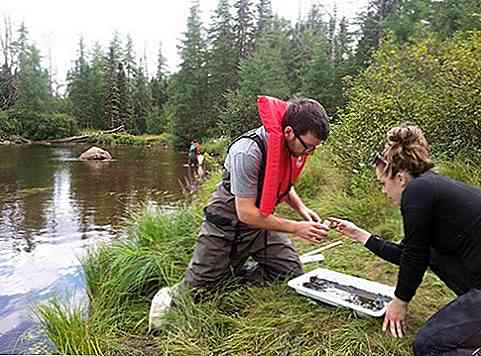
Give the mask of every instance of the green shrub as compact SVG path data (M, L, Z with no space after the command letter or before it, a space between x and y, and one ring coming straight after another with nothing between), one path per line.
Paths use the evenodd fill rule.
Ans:
M449 40L441 41L432 36L413 44L407 45L400 48L388 40L373 57L373 64L358 77L349 93L349 105L340 115L339 123L333 127L333 134L330 139L343 164L359 169L365 165L371 153L383 143L388 129L402 122L409 121L416 123L423 129L435 155L442 155L449 158L469 147L473 151L481 152L481 82L479 78L481 71L481 32L473 32L466 35L461 34Z
M78 128L75 121L70 115L63 113L50 113L40 114L26 109L16 108L8 111L8 120L4 123L0 124L2 126L0 129L5 130L10 134L16 134L35 141L42 140L47 140L67 137L72 136L78 133Z

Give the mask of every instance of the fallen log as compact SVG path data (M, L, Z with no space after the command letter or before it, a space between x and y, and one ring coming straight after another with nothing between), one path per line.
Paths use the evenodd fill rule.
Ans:
M117 132L124 131L124 126L122 125L118 127L110 130L101 131L97 133L91 135L87 135L75 136L59 139L50 140L34 141L30 142L34 144L48 145L55 144L80 143L87 142L89 138L94 137L92 136L107 134L112 134Z

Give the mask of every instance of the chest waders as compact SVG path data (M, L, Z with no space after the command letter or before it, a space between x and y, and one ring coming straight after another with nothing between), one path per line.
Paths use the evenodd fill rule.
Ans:
M254 228L240 221L237 214L235 204L235 197L231 192L231 181L230 172L224 168L222 181L217 187L212 200L204 209L205 217L207 221L217 226L221 229L234 229L234 237L231 243L231 247L229 257L231 261L237 256L237 245L242 237L242 233ZM261 157L259 169L256 202L256 207L260 207L262 195L267 158L267 148L264 139L256 133L254 129L236 138L229 146L227 151L228 153L232 145L241 139L252 139L257 145L261 152ZM277 201L280 202L286 197L292 186L290 182L287 191L278 195ZM263 231L265 259L267 252L267 231ZM290 172L289 177L291 176L293 166L289 165Z

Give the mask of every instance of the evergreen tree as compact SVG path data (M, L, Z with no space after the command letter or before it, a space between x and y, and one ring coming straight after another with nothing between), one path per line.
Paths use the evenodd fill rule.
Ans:
M431 15L429 19L433 31L444 38L449 37L457 31L477 30L481 30L481 2L478 0L451 0L437 1L431 0Z
M110 128L118 127L121 123L120 95L118 86L117 75L118 62L117 59L115 44L111 43L106 61L105 82L106 84L104 96L104 106L105 112L104 117L105 123L105 127Z
M129 85L126 73L124 69L123 63L118 63L117 71L116 86L118 90L118 101L119 116L117 125L122 125L130 132L136 132L137 130L136 126L132 119L132 115L129 96Z
M105 111L104 103L105 93L105 86L106 72L105 74L106 63L103 51L99 43L95 43L94 47L93 47L90 65L90 77L89 81L91 85L91 93L90 97L92 101L92 127L100 129L106 129L106 123L104 119Z
M42 112L46 110L49 98L48 71L41 66L41 57L40 52L35 46L30 44L28 38L28 32L24 23L22 23L18 31L18 37L14 44L14 49L17 53L18 63L17 71L18 77L18 98L17 103L34 111Z
M189 16L187 20L187 30L184 34L184 38L180 47L181 62L180 69L173 82L169 99L172 103L169 107L169 113L173 118L172 129L177 147L185 147L191 139L200 137L205 134L209 127L206 115L208 90L206 86L207 78L207 73L205 69L205 41L200 17L199 2L194 0L191 7Z
M234 45L234 34L232 30L233 18L230 12L229 0L219 0L218 6L212 19L212 25L208 32L208 38L210 50L208 54L207 64L209 92L210 96L209 102L213 104L208 115L211 118L209 126L215 125L215 119L225 106L225 94L228 90L233 89L238 86L238 74L236 52Z
M133 99L134 104L133 109L134 124L136 133L141 134L145 133L147 128L146 123L146 119L152 110L151 105L152 99L149 91L147 79L144 74L144 69L141 61L139 66L136 72L137 72L135 83Z
M165 59L162 53L162 46L160 43L158 52L157 63L157 69L155 75L151 80L150 84L152 97L152 105L162 110L163 107L167 101L168 98L167 93L167 73L165 67Z
M329 57L329 52L330 44L325 40L319 40L314 47L313 56L311 60L306 67L302 77L303 82L302 91L303 95L317 100L326 108L327 112L331 114L334 113L342 95L341 88L336 81L335 68Z
M243 59L247 58L251 53L254 47L254 41L256 29L254 23L254 16L252 6L252 2L249 0L237 0L234 6L236 10L236 16L234 19L234 31L236 42L235 47L237 51L238 64Z
M257 14L256 35L256 39L258 39L265 33L270 31L272 27L273 13L272 8L272 4L271 0L259 0L257 7Z
M359 15L357 20L360 26L359 35L359 40L356 53L356 64L362 68L368 66L372 54L379 46L381 38L387 27L386 24L391 15L397 12L400 4L399 0L370 0L368 4L367 10Z
M15 71L15 57L13 43L14 42L12 24L10 18L4 16L4 26L0 38L0 44L3 57L3 62L0 69L0 110L7 109L14 105L18 97L17 77L14 75Z
M287 73L287 68L282 58L281 49L284 43L284 38L278 34L274 34L271 36L265 36L258 44L256 50L252 56L242 62L240 70L240 86L238 90L230 92L227 96L228 100L226 109L221 115L219 121L219 126L224 134L234 137L250 129L261 125L256 108L256 99L258 95L267 95L277 97L283 99L287 99L290 93L289 89Z
M93 118L93 112L92 108L93 104L90 95L90 88L91 84L90 79L90 68L86 56L86 50L83 38L82 36L79 41L78 55L73 70L69 71L67 77L67 89L68 97L72 104L72 113L80 128L81 127L86 127L90 128L94 127Z

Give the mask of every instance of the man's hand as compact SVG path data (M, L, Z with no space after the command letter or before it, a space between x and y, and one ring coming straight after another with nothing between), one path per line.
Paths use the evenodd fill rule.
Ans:
M385 332L389 329L392 336L401 338L405 335L407 328L407 320L406 322L408 307L408 303L394 297L394 299L388 304L382 328L383 332Z
M307 221L302 222L297 222L295 233L295 235L302 239L306 240L313 243L320 243L326 237L329 230L326 226L317 222Z
M317 213L310 209L304 206L301 209L300 207L299 213L302 218L307 221L316 222L320 223L322 221L321 220Z

